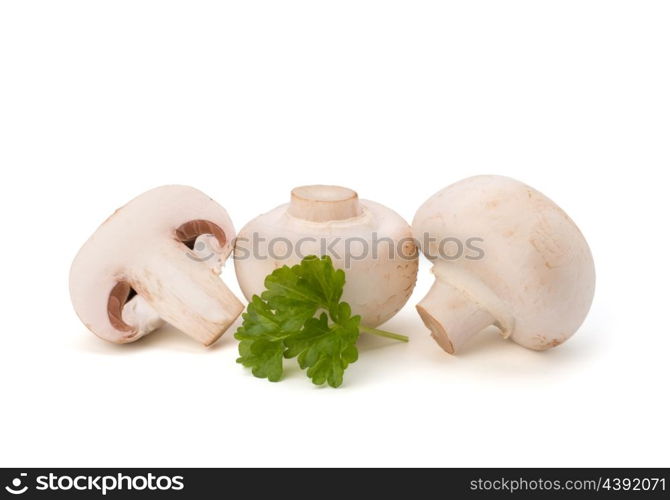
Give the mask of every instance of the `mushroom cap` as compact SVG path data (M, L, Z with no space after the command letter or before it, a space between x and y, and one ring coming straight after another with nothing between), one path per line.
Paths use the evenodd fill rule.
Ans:
M89 330L104 339L118 343L130 342L139 338L139 329L123 322L122 309L132 289L141 296L149 292L143 288L145 281L153 280L152 286L158 289L165 285L160 276L162 270L166 275L178 269L151 269L151 263L162 259L164 265L172 260L178 260L179 271L183 270L195 280L210 280L213 273L203 257L189 248L200 234L214 234L218 245L212 248L212 257L224 260L232 251L235 234L232 222L224 208L203 193L189 186L170 185L156 188L142 194L114 212L96 231L81 248L73 262L70 273L70 295L76 313ZM149 276L155 270L157 275Z
M435 262L445 262L460 275L467 274L490 289L502 302L513 320L510 333L512 339L527 348L542 350L559 345L575 333L585 318L591 306L595 287L595 272L593 259L588 244L576 225L561 208L537 190L511 178L487 175L468 178L447 187L428 199L418 210L413 222L413 232L427 257ZM465 243L469 238L480 238L475 245L483 251L483 257L477 260L477 252L463 255L452 260L440 257L438 242L450 237ZM509 321L498 316L498 322L509 325ZM426 235L435 240L425 245ZM494 315L499 311L489 311Z
M298 264L306 255L330 255L335 267L346 271L346 280L342 300L348 302L354 314L360 314L362 324L372 327L382 324L398 312L409 298L415 285L418 266L418 251L412 237L410 226L399 214L381 204L356 198L358 215L344 219L319 221L306 219L311 209L303 209L302 202L306 189L298 188L294 191L292 204L284 204L252 220L241 229L236 242L235 267L240 288L248 300L264 291L265 277L281 266ZM349 202L352 198L342 191L356 192L333 186L330 194L342 195L338 201ZM310 195L315 194L322 199L328 198L322 191L332 186L308 186ZM318 208L317 213L347 213L343 207ZM388 240L378 242L376 259L371 253L376 238ZM366 259L356 258L367 250ZM254 242L254 235L265 240ZM300 201L296 208L296 197ZM319 203L327 204L330 199Z

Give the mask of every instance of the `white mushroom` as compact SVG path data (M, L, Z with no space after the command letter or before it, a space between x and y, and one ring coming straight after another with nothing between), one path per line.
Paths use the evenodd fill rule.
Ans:
M595 284L594 264L587 242L573 221L554 203L538 191L513 179L497 176L479 176L463 180L438 192L420 207L413 222L413 231L425 255L434 262L435 282L428 294L417 306L418 312L440 346L449 353L458 352L469 339L489 326L496 325L504 336L527 348L541 350L559 345L575 333L587 315L593 299ZM476 249L472 252L445 251L449 242Z
M243 305L218 277L222 263L232 251L235 234L231 220L223 208L200 191L186 186L164 186L146 192L119 209L101 225L80 250L73 263L70 274L70 293L75 310L87 328L103 339L118 343L132 342L161 326L166 321L203 344L210 345L218 339L243 311Z
M410 226L396 213L380 204L365 200L359 200L356 192L343 187L314 185L299 187L292 191L290 202L252 220L239 232L235 252L236 273L241 288L248 300L264 290L264 278L280 266L298 264L302 258L310 254L331 256L335 267L346 271L346 283L342 299L349 303L354 314L359 314L363 325L373 327L382 324L399 311L409 298L415 284L418 264L418 251L412 238Z

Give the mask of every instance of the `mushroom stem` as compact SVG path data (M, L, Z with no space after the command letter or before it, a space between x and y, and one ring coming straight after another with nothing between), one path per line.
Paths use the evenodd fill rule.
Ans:
M350 189L337 186L311 185L296 188L292 190L290 203L288 211L294 217L315 222L323 222L350 219L361 214L357 193Z
M497 298L493 296L491 291L466 273L458 272L447 263L439 262L433 269L436 279L429 292L416 306L419 315L439 345L450 354L458 352L467 341L486 328L493 325L500 327L504 337L508 336L512 322L503 311L503 306Z
M133 328L136 333L133 337L134 339L139 338L163 326L164 322L157 312L151 307L147 303L140 295L134 297L123 306L122 313L122 318L125 323Z
M154 310L156 315L205 345L209 345L216 341L236 319L243 310L243 305L210 268L202 265L198 258L184 250L182 246L176 243L167 246L149 257L142 266L129 271L128 281L147 305L146 311Z
M376 335L378 336L396 340L403 342L409 342L409 338L406 336L387 331L374 328L368 327L362 325L359 326L359 330L365 333Z

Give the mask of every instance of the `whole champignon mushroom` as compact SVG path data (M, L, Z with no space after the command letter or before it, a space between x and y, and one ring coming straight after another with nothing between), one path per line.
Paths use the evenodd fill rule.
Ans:
M312 185L295 188L292 192L290 202L250 221L239 233L235 253L236 272L241 289L248 300L264 291L264 279L278 267L297 264L307 255L330 255L335 267L346 271L346 281L342 300L349 303L354 314L360 314L363 326L374 327L382 324L399 311L409 298L415 284L418 265L418 251L411 235L411 228L405 220L392 210L372 201L359 200L356 191L337 186Z
M103 223L84 245L75 258L70 271L70 293L75 310L87 328L103 339L117 343L132 342L161 326L166 321L203 344L210 345L218 339L243 311L243 305L218 277L222 264L232 251L235 235L232 223L225 209L197 189L185 186L164 186L146 192L119 209Z
M527 348L543 350L560 345L575 333L587 315L593 299L595 284L594 262L587 243L577 226L556 204L535 189L513 179L497 176L478 176L463 180L438 192L419 208L413 222L413 231L425 255L434 262L435 281L430 291L417 306L420 316L440 346L449 353L456 353L473 336L492 325L496 325L504 336ZM473 246L482 250L455 258L457 252L446 253L444 241L465 242L472 238L480 238Z

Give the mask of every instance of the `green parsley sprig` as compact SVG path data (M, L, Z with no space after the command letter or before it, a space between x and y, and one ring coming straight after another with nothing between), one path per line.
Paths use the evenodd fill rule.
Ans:
M348 365L358 360L357 340L361 331L405 342L409 339L402 335L362 326L359 315L352 316L349 304L341 300L345 281L345 271L335 269L329 256L307 256L296 266L279 268L265 278L266 290L259 296L254 296L243 316L243 323L234 336L240 341L238 362L251 369L254 376L278 382L283 374L283 360L297 357L297 362L314 384L321 385L326 383L332 387L338 387L342 384L344 372Z

